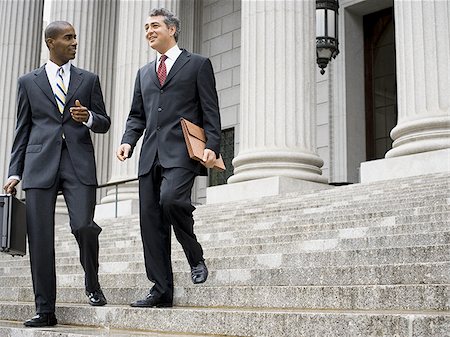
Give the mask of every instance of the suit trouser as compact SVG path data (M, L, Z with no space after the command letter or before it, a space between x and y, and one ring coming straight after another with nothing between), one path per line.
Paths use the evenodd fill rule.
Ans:
M173 295L173 277L171 261L171 224L176 237L184 251L190 266L196 266L198 262L203 260L203 251L193 231L194 220L192 214L195 208L191 203L191 190L197 174L184 168L163 168L157 159L149 174L139 177L140 217L141 234L143 243L145 264L148 279L155 284L151 291L153 295L160 296L168 301L172 301Z
M92 292L99 288L98 277L98 259L99 251L98 236L102 229L93 221L95 205L95 199L96 187L82 184L78 179L66 148L63 148L57 177L53 186L47 189L26 189L27 232L29 244L31 268L37 313L47 313L55 311L56 293L55 253L54 245L55 205L58 191L62 190L69 212L71 232L76 238L80 252L80 261L85 273L85 286L87 291Z

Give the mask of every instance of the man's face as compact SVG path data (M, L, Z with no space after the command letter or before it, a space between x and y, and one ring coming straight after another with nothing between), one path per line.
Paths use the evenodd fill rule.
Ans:
M163 54L173 46L176 44L175 40L173 36L177 29L173 26L169 27L164 23L164 16L149 16L144 26L145 30L145 35L151 48L156 49L159 53Z
M58 65L62 65L66 63L70 60L75 58L76 53L77 43L75 31L72 26L65 26L61 31L55 38L48 38L47 42L50 52L50 59Z

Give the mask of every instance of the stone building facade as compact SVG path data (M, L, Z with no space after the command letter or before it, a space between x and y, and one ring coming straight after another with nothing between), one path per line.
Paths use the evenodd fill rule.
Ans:
M42 41L42 30L49 21L64 20L73 23L78 35L79 47L74 64L99 74L108 112L113 120L109 134L94 136L99 182L107 183L136 177L138 155L123 163L114 158L130 107L134 79L138 68L156 57L144 39L143 23L153 7L165 7L178 14L182 23L179 47L210 57L215 71L223 131L223 150L228 169L225 173L197 179L192 198L198 203L216 202L274 194L295 190L330 188L330 184L343 184L378 180L450 170L450 3L445 0L341 0L339 12L339 55L328 66L324 75L319 73L315 58L315 0L5 0L0 2L0 64L1 70L0 93L0 177L6 178L14 131L17 77L45 63L46 49ZM118 199L124 201L137 200L137 183L130 183L118 187ZM99 203L106 205L115 199L115 189L99 190Z

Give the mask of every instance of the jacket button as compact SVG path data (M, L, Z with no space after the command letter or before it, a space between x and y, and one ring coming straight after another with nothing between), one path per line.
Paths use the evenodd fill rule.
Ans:
M159 112L163 110L162 109L160 106L158 109Z
M163 93L164 91L165 90L160 90L160 93Z
M161 128L159 125L156 129L159 131Z

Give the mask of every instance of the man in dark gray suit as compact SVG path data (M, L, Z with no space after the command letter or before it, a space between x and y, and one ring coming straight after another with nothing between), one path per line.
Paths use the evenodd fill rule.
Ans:
M191 203L191 189L197 174L206 175L206 168L211 168L219 154L221 128L218 101L213 70L209 59L180 49L177 44L180 22L172 13L164 9L157 9L150 13L145 26L145 34L151 48L157 50L157 59L142 67L137 73L132 104L122 141L117 151L117 157L122 161L130 157L133 149L145 130L138 168L140 207L140 223L147 277L155 284L145 298L132 303L133 307L171 307L173 303L173 277L171 263L171 224L177 239L181 244L191 268L191 276L194 284L206 282L208 272L203 256L203 251L193 231L193 212L195 208ZM182 117L204 128L207 140L202 163L190 159L184 140L180 121Z
M28 327L51 326L58 323L55 315L56 285L54 243L54 217L57 192L62 191L68 208L71 230L78 243L80 251L80 261L85 272L85 287L89 304L96 306L106 305L106 301L98 281L98 259L99 249L98 238L101 228L93 221L97 183L94 153L90 132L105 133L110 129L110 119L106 113L98 76L73 66L69 61L75 58L77 43L75 31L69 22L57 21L49 24L45 31L45 41L50 53L50 59L45 65L19 78L18 83L18 104L16 129L9 170L9 178L3 189L8 193L16 194L15 187L21 179L26 195L27 229L29 244L31 267L37 315L24 323Z

